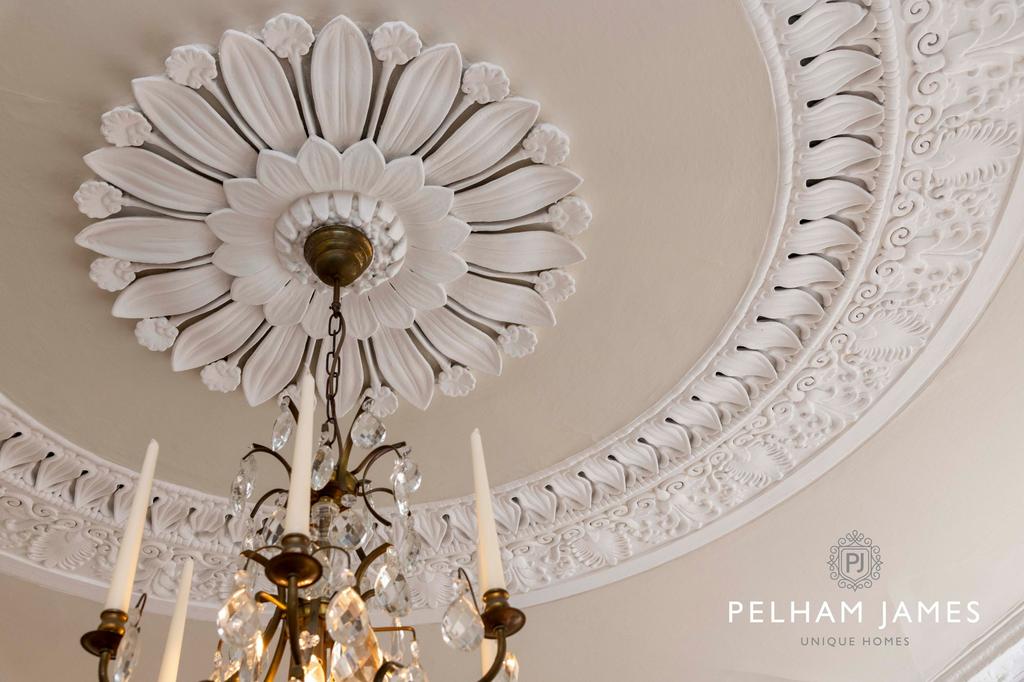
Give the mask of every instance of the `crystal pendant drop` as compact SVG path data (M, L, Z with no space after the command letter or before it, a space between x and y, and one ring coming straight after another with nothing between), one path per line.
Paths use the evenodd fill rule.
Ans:
M404 487L399 485L393 488L395 502L396 504L396 508L401 515L407 515L409 512L409 505L408 494Z
M274 422L271 443L274 450L280 452L288 442L294 430L296 424L295 420L286 402L281 412Z
M391 480L392 484L396 489L400 487L408 493L414 493L420 488L422 481L422 477L417 464L413 461L404 457L402 457L396 460L391 476Z
M255 549L258 535L254 518L246 516L245 521L245 528L242 540L242 549L251 551Z
M329 482L334 471L338 463L338 451L334 448L328 445L321 445L314 454L312 461L311 486L314 490L320 490Z
M113 682L129 682L137 662L140 649L139 634L139 629L136 625L128 624L116 650L112 678Z
M428 682L428 677L418 662L398 671L387 678L388 682Z
M412 632L405 630L398 629L392 632L384 652L386 659L406 666L411 665L414 660L413 649L414 641ZM395 618L392 626L396 628L401 628L401 619Z
M333 640L345 646L364 646L369 636L372 632L366 604L355 590L351 587L345 587L335 594L328 607L326 614L326 627Z
M276 545L284 531L284 525L286 514L286 508L285 503L287 499L287 495L281 494L273 510L266 520L263 529L263 538L266 545Z
M441 625L443 640L452 648L463 651L471 651L479 647L484 635L484 625L475 605L471 599L467 590L462 590L458 597L449 605L442 619Z
M503 663L495 682L517 682L519 675L519 662L514 653L507 652Z
M214 682L225 682L241 670L244 651L227 644L223 644L223 653L220 661L219 678L214 678Z
M396 517L392 523L392 544L395 549L399 564L405 574L411 574L416 563L420 557L422 545L419 535L415 532L412 515L404 514Z
M330 529L330 539L332 544L347 550L354 550L362 545L368 536L370 529L365 513L360 507L349 507L341 511L334 519Z
M313 541L320 545L328 544L332 525L338 513L338 508L333 499L325 497L316 501L312 506L310 510L310 536Z
M345 554L336 550L330 550L331 556L328 570L325 577L329 592L329 594L333 594L347 587L355 587L355 578L353 572L350 570L348 561Z
M256 463L255 456L248 455L241 460L239 470L231 486L230 494L231 508L234 516L238 517L243 513L246 501L250 499L255 489Z
M352 426L351 435L354 443L363 448L371 448L381 444L386 439L386 430L384 424L376 417L368 412L363 412L356 419Z
M225 680L236 674L238 682L257 682L262 665L263 649L261 636L257 633L246 645L237 647L225 642L226 649L230 663L225 674Z
M217 620L218 632L221 638L226 642L236 647L244 648L249 646L260 633L260 625L259 618L260 610L250 590L245 587L241 587L232 594L218 612Z
M386 560L380 569L375 582L375 593L380 604L391 616L403 617L409 614L412 609L410 592L406 578L400 567L396 552L393 547L387 550Z
M332 650L331 667L334 680L345 682L373 682L378 668L383 663L375 637L371 631L368 643L365 647L355 646L344 646L336 642Z
M256 580L256 576L254 572L243 569L239 569L233 576L233 581L232 592L238 589L244 588L250 590L254 589Z
M242 473L240 471L236 476L231 485L230 492L230 505L232 516L236 517L241 517L245 510L245 504L248 497L246 494L246 483Z

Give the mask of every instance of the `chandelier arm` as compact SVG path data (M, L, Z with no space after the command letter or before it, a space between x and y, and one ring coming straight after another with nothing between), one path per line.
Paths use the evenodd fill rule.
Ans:
M302 653L299 641L299 607L298 578L294 574L289 576L287 590L286 627L290 646L291 661L289 676L301 679L305 676L302 667Z
M333 556L333 551L338 551L345 556L348 568L351 568L351 558L348 551L343 548L338 546L324 544L326 545L319 545L317 549L310 554L315 557L322 552L329 551L332 553L326 558L329 562Z
M382 626L380 627L372 627L372 629L375 633L382 632L386 633L391 632L411 632L414 641L416 641L416 629L412 626Z
M111 658L111 651L105 650L99 654L98 677L99 682L109 682L109 674L108 669Z
M287 493L288 491L282 488L274 488L260 497L254 505L252 510L250 513L250 518L254 519L259 510L264 503L268 499L273 495L281 493Z
M457 571L459 576L465 583L469 589L473 604L476 609L478 614L480 613L480 607L476 597L474 588L468 574L463 567L459 566Z
M242 457L243 460L257 453L263 453L268 454L275 458L285 469L288 476L290 477L291 473L291 466L281 455L274 450L262 445L253 442L252 447L248 453Z
M273 604L277 609L286 610L287 608L286 604L275 596L270 594L265 591L258 591L255 596L257 601Z
M406 446L406 442L402 441L394 444L382 445L376 448L367 455L364 458L352 471L353 474L366 474L371 466L381 457L389 452L393 452L397 455L400 455L399 449Z
M363 558L360 564L357 568L354 575L357 589L361 589L361 582L366 572L372 564L375 561L381 556L385 554L387 550L391 545L390 543L383 543Z
M263 550L273 548L273 546L266 546L255 550L244 550L241 554L248 559L256 562L265 568L268 564L269 560L263 556L259 552Z
M282 629L278 638L278 642L272 658L269 663L267 674L263 682L273 682L283 657L287 640L287 629Z
M388 674L402 669L405 667L393 661L384 661L382 666L378 670L373 679L373 682L384 682L387 678Z
M503 627L499 627L494 630L497 647L495 658L490 668L478 682L491 682L496 679L502 669L507 651L505 631Z
M364 495L363 500L366 507L373 517L377 519L379 522L388 527L392 525L390 521L377 512L370 500L370 498Z

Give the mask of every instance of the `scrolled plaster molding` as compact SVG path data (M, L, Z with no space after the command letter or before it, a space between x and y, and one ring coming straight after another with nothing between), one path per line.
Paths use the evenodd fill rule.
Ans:
M697 366L657 405L592 448L496 491L495 507L504 542L509 583L527 604L595 587L677 556L744 522L814 479L880 426L911 397L962 338L1012 262L1022 235L1020 223L1003 219L1004 209L1024 217L1020 194L1011 192L1019 165L1024 86L1005 44L1024 40L1020 8L1000 2L976 2L832 3L821 0L745 1L768 64L780 128L780 186L767 249L734 319ZM57 438L5 399L2 405L8 432L23 434L0 445L0 470L5 518L0 549L14 560L97 582L107 571L122 492L100 485L82 469L117 471L116 479L130 480L126 473ZM225 501L176 488L174 501L155 507L139 582L158 599L167 595L167 566L180 555L198 556L200 608L214 608L214 593L232 562L231 523L223 524ZM413 512L428 555L414 581L415 600L424 618L445 602L451 569L473 562L474 519L468 497L420 505Z

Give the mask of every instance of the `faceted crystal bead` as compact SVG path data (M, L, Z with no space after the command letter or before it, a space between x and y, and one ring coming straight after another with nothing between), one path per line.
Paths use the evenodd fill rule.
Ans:
M319 545L328 544L332 525L338 513L338 508L336 503L330 498L324 498L320 499L311 506L310 513L310 538Z
M331 544L347 550L353 550L361 546L368 536L370 529L365 513L361 507L350 507L341 511L334 519L330 529L330 536Z
M294 430L296 423L294 418L286 402L281 412L274 422L271 443L274 450L280 452L288 442Z
M391 482L396 489L400 487L404 489L407 493L414 493L420 488L422 481L422 476L416 463L408 458L402 457L396 460L391 476Z
M311 486L314 490L320 490L329 482L334 471L338 463L338 450L328 445L321 445L314 454L312 461Z
M519 665L517 657L512 652L507 652L503 663L495 682L517 682L519 674Z
M375 593L380 604L391 616L403 617L409 614L412 609L410 592L406 578L400 567L394 548L388 548L387 557L380 569L375 580Z
M376 417L368 412L363 412L356 419L352 427L351 435L354 443L363 448L371 448L381 444L386 439L386 430L384 424Z
M316 647L320 641L319 635L313 634L306 630L304 630L300 633L299 640L299 645L301 650L305 651Z
M484 625L475 605L469 596L469 592L464 590L448 607L442 619L441 627L444 641L453 648L463 651L471 651L479 647L484 635Z
M351 587L345 587L337 593L331 601L326 612L326 626L328 631L333 639L344 646L364 646L372 632L366 604L355 590Z
M140 649L139 634L139 628L135 625L130 624L125 628L125 632L120 641L115 654L112 678L114 682L129 682L137 661Z
M243 648L249 646L260 633L259 608L249 588L243 587L236 590L228 599L218 612L217 623L219 636L226 642L236 647Z

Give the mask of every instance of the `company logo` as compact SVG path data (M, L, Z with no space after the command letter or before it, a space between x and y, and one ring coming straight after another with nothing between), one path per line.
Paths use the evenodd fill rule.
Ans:
M874 581L879 578L881 565L880 548L862 533L854 530L839 538L836 544L830 547L828 564L831 579L835 580L839 587L855 591L871 587Z

